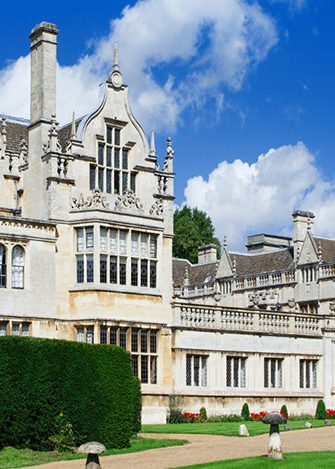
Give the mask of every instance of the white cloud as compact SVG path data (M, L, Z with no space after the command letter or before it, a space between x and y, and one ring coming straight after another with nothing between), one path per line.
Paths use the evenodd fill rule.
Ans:
M111 68L114 40L118 39L121 69L130 88L132 107L139 120L148 128L152 125L161 130L174 129L180 121L183 110L189 106L202 107L206 99L214 99L219 113L223 104L223 89L239 90L251 69L264 59L277 40L276 28L272 19L255 3L250 4L247 0L196 0L188 2L181 0L141 0L133 6L125 8L120 18L112 20L109 35L96 42L92 53L80 59L72 66L58 68L58 118L63 122L70 119L73 108L77 115L90 111L97 104L98 84L106 78ZM29 117L29 59L24 56L0 71L0 94L1 112ZM66 43L61 47L70 47Z
M190 206L205 210L212 218L217 234L221 239L227 234L230 248L239 249L245 244L247 235L263 232L278 234L291 234L291 214L294 209L310 210L317 214L315 229L316 233L327 236L333 236L335 231L335 185L324 180L316 167L315 158L302 142L292 145L283 146L276 149L271 149L265 154L260 155L255 163L249 164L238 159L230 163L223 161L210 173L207 180L200 176L189 179L185 191L185 203Z

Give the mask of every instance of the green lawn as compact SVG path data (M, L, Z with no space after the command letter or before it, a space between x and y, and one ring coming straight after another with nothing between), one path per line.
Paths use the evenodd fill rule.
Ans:
M179 469L255 469L253 468L262 469L270 468L297 469L327 469L335 467L335 451L328 451L330 452L298 453L290 453L285 455L285 459L282 461L276 461L270 460L264 456L262 457L245 458L236 460L220 461L212 463L180 467Z
M19 450L14 448L8 447L0 451L0 469L9 469L42 464L54 461L60 461L65 460L86 458L86 455L84 455L68 452L59 453L54 451L46 452L38 451L34 451L27 449L23 449ZM163 447L181 445L185 444L188 440L170 440L158 439L136 438L131 441L131 445L129 448L121 449L108 449L102 456L134 452Z
M145 425L142 426L142 432L149 433L196 434L210 434L215 435L238 436L239 427L243 422L207 422L205 423L189 423L179 424ZM269 432L269 425L267 425L257 421L251 421L249 422L244 422L247 427L250 435L252 436ZM303 429L305 428L305 424L307 420L291 420L293 421L289 421L289 425L292 430ZM323 420L308 420L308 421L312 423L313 427L322 427L326 425ZM284 426L280 426L280 431L285 431ZM332 425L335 424L335 420L331 420Z

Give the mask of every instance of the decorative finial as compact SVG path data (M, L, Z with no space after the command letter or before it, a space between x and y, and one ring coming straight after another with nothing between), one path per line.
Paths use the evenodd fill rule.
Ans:
M323 261L323 256L321 243L319 240L318 249L318 258L320 263L324 262Z
M184 279L183 284L184 286L188 286L189 284L189 273L187 265L185 268Z
M163 171L166 172L173 173L173 161L174 153L175 153L172 147L172 141L170 137L167 138L166 150L166 154L164 162Z
M119 70L118 57L118 45L116 40L114 43L114 47L113 64L113 71L118 70Z
M155 140L154 128L153 130L152 128L151 132L150 149L149 155L152 157L156 158Z
M75 112L73 111L72 119L71 132L71 140L76 139L76 127L75 116Z
M312 227L312 225L310 217L308 217L307 224L307 230L310 231Z
M232 265L232 271L235 278L237 270L237 265L236 258L234 257Z
M228 245L227 242L227 236L225 235L223 240L223 244L224 250L226 250Z

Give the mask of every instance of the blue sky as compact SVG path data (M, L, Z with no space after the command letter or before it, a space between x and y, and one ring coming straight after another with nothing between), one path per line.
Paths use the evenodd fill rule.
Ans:
M120 59L125 81L129 83L134 112L149 133L152 124L157 130L156 142L161 158L164 153L164 140L171 133L176 154L176 202L199 206L212 216L219 237L228 234L232 247L239 248L247 234L258 231L289 233L292 208L313 209L317 216L317 232L330 237L335 230L335 192L333 183L335 166L334 157L335 67L334 63L335 33L332 23L335 12L335 3L324 0L210 0L206 2L178 0L143 0L142 2L112 1L80 2L23 2L17 16L17 4L8 2L3 5L0 21L0 111L16 115L25 113L27 108L23 91L13 100L13 88L25 89L27 61L23 59L29 52L28 35L33 26L43 20L56 23L60 29L58 55L61 89L72 97L74 86L79 92L71 105L79 114L84 111L81 107L82 93L86 95L88 105L92 108L98 83L107 76L114 39L119 41ZM68 120L65 111L60 110L59 121Z

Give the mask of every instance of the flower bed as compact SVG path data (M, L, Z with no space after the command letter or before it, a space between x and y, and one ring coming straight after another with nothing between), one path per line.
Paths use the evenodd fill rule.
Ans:
M185 412L183 413L184 421L188 423L193 423L199 420L200 414L201 413L197 413Z
M335 417L335 409L328 409L326 410L327 418L331 418L334 419Z

